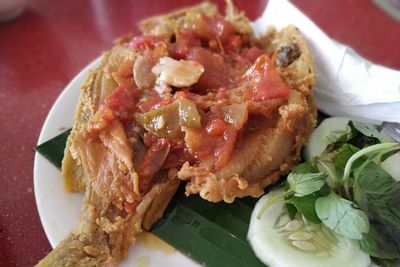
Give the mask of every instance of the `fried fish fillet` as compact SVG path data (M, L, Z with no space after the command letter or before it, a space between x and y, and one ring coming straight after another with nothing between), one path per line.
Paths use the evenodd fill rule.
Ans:
M179 29L199 18L212 18L207 22L215 23L214 17L219 16L215 5L207 3L161 16L151 18L139 23L144 35L143 39L122 38L109 52L105 53L99 67L92 71L82 88L73 129L67 143L62 169L64 184L67 191L86 191L79 221L73 232L43 260L37 266L113 266L126 256L129 245L135 241L135 235L144 229L149 229L154 222L160 218L182 180L186 182L186 194L198 194L206 200L231 202L237 197L251 196L259 197L266 186L275 182L298 161L301 147L306 141L315 124L316 110L311 89L315 81L315 69L311 55L304 40L296 28L291 26L279 31L271 30L260 40L255 39L248 19L228 2L226 20L233 28L231 45L238 45L238 38L251 46L262 47L258 50L267 55L258 57L254 64L247 60L244 66L232 64L230 70L241 75L233 76L235 86L224 92L207 91L202 95L197 95L189 101L172 95L180 90L182 94L187 94L194 82L194 90L202 85L215 86L210 80L205 79L207 62L196 62L196 53L209 53L197 47L188 52L187 46L174 52L189 53L189 59L175 61L169 57ZM159 106L174 112L177 106L185 104L191 112L198 107L202 121L215 115L212 111L213 105L228 106L233 110L245 110L245 121L234 135L242 135L241 145L235 145L223 164L216 164L215 155L202 156L201 160L184 157L181 145L185 142L188 150L199 141L198 129L182 126L171 139L185 135L174 147L162 134L169 136L171 131L164 131L165 120L159 118L155 123L144 125L138 122L150 114L143 111L155 98ZM238 81L246 78L245 68L254 69L259 64L276 66L277 80L283 80L290 90L287 96L256 100L247 97L249 83ZM228 54L228 59L243 61L242 57L229 57L229 53L218 38L208 43L212 58L219 60ZM130 49L131 44L146 47L142 52ZM205 40L191 40L187 42L198 42L201 47ZM177 154L181 156L176 164L170 160L175 159ZM182 65L191 66L191 69L179 69ZM220 80L232 82L227 78L216 76ZM184 73L172 72L170 66ZM234 128L224 123L225 130ZM135 122L131 121L133 117L130 112L135 112ZM181 35L192 34L182 31ZM203 34L210 34L203 28ZM130 98L138 102L132 104ZM149 128L159 130L150 132ZM174 157L168 157L175 152Z
M288 172L300 159L300 149L307 140L316 123L316 107L313 96L312 89L315 82L315 68L312 56L304 39L295 26L289 26L279 31L272 29L260 40L255 40L248 19L228 2L228 8L226 19L242 34L257 42L274 59L280 73L291 89L289 97L285 99L272 100L262 103L263 112L270 118L262 122L263 126L247 135L244 141L244 146L235 149L229 162L221 169L215 169L213 156L194 164L186 162L178 172L179 179L187 181L186 194L198 194L203 198L212 202L224 201L231 202L237 197L251 196L258 197L262 195L265 187L277 181L280 176ZM171 29L181 24L183 19L187 14L187 9L164 16L147 19L140 24L141 28L154 34L171 34ZM200 8L210 14L217 14L217 9L207 4L203 4ZM244 101L238 90L231 90L233 96L232 101L238 103ZM248 108L257 107L261 103L248 103Z

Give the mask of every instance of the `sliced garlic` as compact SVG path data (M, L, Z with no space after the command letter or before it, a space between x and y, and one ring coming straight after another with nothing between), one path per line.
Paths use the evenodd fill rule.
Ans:
M204 67L199 63L195 61L187 60L182 60L178 61L169 57L162 57L156 65L152 68L152 72L157 76L156 84L161 85L168 85L177 87L181 88L190 86L196 83L199 79L201 75L204 71Z
M154 74L151 71L153 65L147 60L142 56L138 56L135 61L133 68L134 78L134 80L139 89L149 88L153 85L156 78Z

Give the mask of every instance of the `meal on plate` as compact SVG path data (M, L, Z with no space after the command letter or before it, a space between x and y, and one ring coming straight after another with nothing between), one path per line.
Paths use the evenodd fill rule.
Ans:
M293 25L278 31L271 29L260 39L255 38L248 19L228 2L226 16L219 15L215 5L207 3L162 16L146 19L140 23L141 36L120 38L111 50L105 53L100 65L93 70L82 87L72 132L68 140L62 167L62 173L66 191L85 191L80 219L72 233L37 265L42 266L114 266L126 256L128 248L135 240L135 236L144 229L148 229L160 218L180 183L185 183L185 195L198 194L206 201L229 203L246 196L260 197L267 186L276 182L281 175L288 173L299 160L301 147L306 142L316 123L316 110L312 93L315 71L312 58L305 42Z

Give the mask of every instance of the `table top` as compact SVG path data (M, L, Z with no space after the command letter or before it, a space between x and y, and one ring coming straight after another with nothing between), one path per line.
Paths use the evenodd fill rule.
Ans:
M48 253L51 249L41 225L35 202L33 188L33 162L35 146L43 123L48 112L56 98L71 79L89 62L111 47L114 39L129 32L137 35L136 23L145 17L161 13L192 4L197 1L184 0L166 1L153 0L143 1L132 1L114 0L102 1L32 0L27 3L25 13L16 20L0 24L0 169L1 176L0 197L0 266L32 266ZM400 23L386 14L371 1L359 0L325 1L303 0L292 0L295 4L333 38L352 47L362 55L374 62L400 70L400 55L399 51L400 33ZM253 1L243 0L235 0L236 5L253 20L260 15L268 0ZM222 9L223 1L216 1Z

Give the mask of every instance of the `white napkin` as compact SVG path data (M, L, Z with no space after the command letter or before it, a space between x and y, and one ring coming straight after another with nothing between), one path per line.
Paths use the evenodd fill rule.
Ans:
M254 32L258 35L263 35L270 25L280 29L288 25L292 24L299 28L312 51L317 68L316 86L314 87L317 103L320 110L332 116L344 116L365 121L377 123L383 121L400 122L400 71L398 71L374 64L358 55L354 50L331 39L303 13L287 0L270 0L262 16L253 23Z

